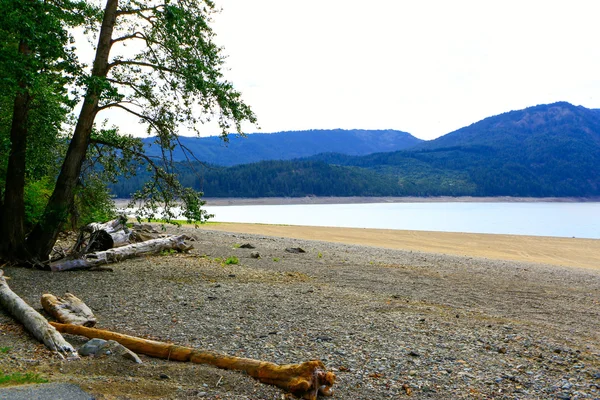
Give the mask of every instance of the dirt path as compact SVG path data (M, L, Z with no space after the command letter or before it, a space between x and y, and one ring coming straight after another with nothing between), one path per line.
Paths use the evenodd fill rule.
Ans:
M600 240L527 236L414 231L376 229L340 228L230 223L218 223L200 226L201 228L229 232L247 233L281 237L380 247L393 249L408 250L463 256L479 257L500 260L528 262L593 269L600 269Z

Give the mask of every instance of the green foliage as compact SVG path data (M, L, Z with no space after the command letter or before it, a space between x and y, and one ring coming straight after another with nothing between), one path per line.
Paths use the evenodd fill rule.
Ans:
M274 263L275 262L279 262L280 260L280 258L273 258Z
M81 226L86 225L92 222L107 221L116 218L115 206L110 193L105 184L98 176L92 175L87 177L77 189L75 197L74 209L72 211L72 216L76 218L76 225Z
M47 201L51 194L54 186L54 184L48 176L46 176L36 181L31 181L26 184L24 193L25 207L25 221L27 225L32 226L38 222L43 214Z
M174 249L165 249L160 252L160 255L165 256L175 254L177 251Z
M210 217L203 208L202 193L179 183L169 155L179 143L179 128L199 133L205 123L214 118L225 140L232 127L242 136L241 123L255 123L256 117L232 85L224 79L222 50L213 40L215 36L209 24L215 7L211 1L170 0L163 3L146 0L105 1L108 10L119 13L112 37L102 38L98 47L111 42L109 59L85 60L94 67L90 70L77 61L69 27L86 26L86 33L96 39L105 11L82 0L37 1L0 0L0 100L0 196L4 197L7 160L11 150L10 129L14 99L27 97L28 103L20 107L28 128L19 130L20 144L24 149L26 136L26 176L27 225L39 223L29 238L41 248L39 256L43 258L53 236L52 231L70 215L72 225L108 219L114 216L112 200L105 188L106 183L115 182L118 176L131 176L147 166L152 173L147 184L140 187L135 199L147 202L141 210L149 220L158 216L158 206L163 207L161 218L171 222L180 212L188 222L203 222ZM119 108L143 123L155 135L163 150L161 159L146 156L140 140L94 121L98 114L110 108ZM65 133L76 125L71 113L82 94L86 99L87 111L83 112L73 135ZM24 176L15 174L9 189L17 193ZM57 177L59 182L44 213L44 203ZM65 158L67 146L75 157ZM69 146L70 137L76 138L77 145ZM75 201L71 204L73 186ZM79 176L71 173L81 169ZM136 45L124 48L129 42Z
M233 256L229 257L224 261L224 264L229 265L235 264L235 265L239 264L239 259L237 257Z
M6 354L7 353L11 350L11 347L0 347L0 353Z
M21 384L42 383L46 383L49 381L41 376L41 375L29 372L25 373L16 372L7 374L3 372L0 372L0 385L17 385Z

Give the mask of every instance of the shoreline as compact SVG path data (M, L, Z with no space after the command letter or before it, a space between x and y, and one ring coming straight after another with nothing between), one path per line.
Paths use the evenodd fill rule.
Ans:
M404 197L372 197L362 196L342 197L326 196L322 197L312 196L306 196L302 197L270 197L248 198L220 198L204 197L207 206L229 206L252 205L292 205L315 204L362 204L385 203L438 203L442 202L463 203L515 203L519 202L532 203L552 202L559 203L596 202L600 202L600 198L596 197L543 197L539 198L502 196L496 197L477 197L469 196L455 197L449 196L427 197L416 197L412 196ZM123 207L131 200L127 199L115 199L115 203L118 207Z
M559 237L443 232L358 228L349 228L233 223L220 222L199 225L198 229L235 233L255 234L276 237L317 241L430 253L508 261L524 262L593 270L600 270L600 239L563 238Z

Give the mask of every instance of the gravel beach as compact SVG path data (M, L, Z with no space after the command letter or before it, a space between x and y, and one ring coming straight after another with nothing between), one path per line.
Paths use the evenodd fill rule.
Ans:
M38 310L42 293L63 294L68 291L83 299L97 314L99 328L278 363L296 363L320 358L337 376L334 399L459 398L538 399L600 399L600 270L442 254L212 230L208 229L166 228L173 233L183 231L197 239L190 254L172 254L129 260L112 266L113 272L88 271L53 273L6 267L10 287ZM67 362L58 359L31 338L2 311L0 321L0 362L1 371L27 371L39 373L50 381L75 383L99 399L281 399L283 394L279 389L258 383L243 374L204 366L142 357L143 365L108 357ZM75 345L83 344L86 339L65 335ZM306 253L290 253L285 249L301 247ZM238 246L248 243L256 248L247 250ZM261 258L252 258L251 252L258 252Z

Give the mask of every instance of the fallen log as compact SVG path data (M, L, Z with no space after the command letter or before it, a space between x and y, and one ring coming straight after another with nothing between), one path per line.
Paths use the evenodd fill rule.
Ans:
M45 311L61 322L89 327L93 327L97 321L91 309L81 300L69 292L62 297L58 297L51 294L44 294L41 298L41 304Z
M77 352L48 321L11 290L4 277L4 272L0 269L0 305L5 309L17 320L24 325L25 329L29 332L39 341L51 350L56 352L63 357L72 358L78 358Z
M98 231L104 231L108 233L113 233L122 230L126 229L126 223L127 219L124 217L120 217L113 220L103 223L91 223L85 226L82 230L86 232L92 233Z
M50 322L60 332L84 336L88 338L98 338L106 340L114 340L134 352L159 358L177 361L185 361L202 364L209 364L224 369L243 371L263 383L274 385L301 398L309 400L315 400L319 395L332 396L335 376L332 372L327 372L323 363L318 360L309 361L301 364L294 364L280 365L273 363L251 359L224 355L213 351L197 349L156 341L134 337L109 331L68 324Z
M137 257L142 255L157 254L166 250L175 250L180 252L189 250L194 246L184 243L189 238L185 235L171 236L150 240L121 247L85 254L80 258L69 260L61 260L50 263L50 270L56 272L70 270L74 270L89 269L111 263L115 263L127 259Z

